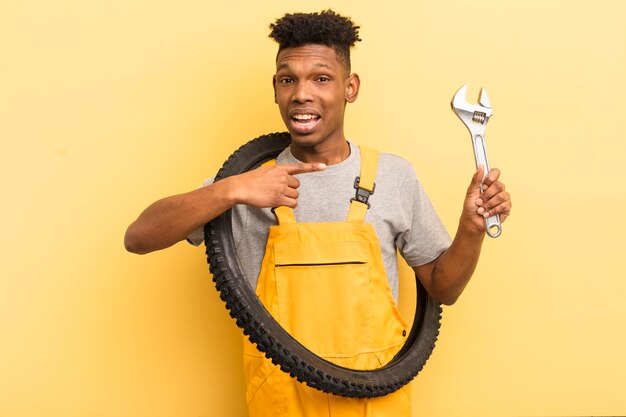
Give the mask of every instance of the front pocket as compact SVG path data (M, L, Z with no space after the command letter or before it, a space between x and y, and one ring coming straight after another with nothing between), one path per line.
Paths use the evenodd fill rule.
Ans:
M276 245L274 270L276 282L278 315L278 320L285 329L304 346L319 356L332 360L331 357L348 357L357 355L362 348L369 345L371 330L369 317L372 298L370 278L370 265L368 261L369 243L361 241L340 242L300 243L282 246Z

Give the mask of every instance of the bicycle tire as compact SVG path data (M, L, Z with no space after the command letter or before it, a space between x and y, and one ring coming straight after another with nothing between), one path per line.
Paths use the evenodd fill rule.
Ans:
M231 316L260 351L283 371L300 381L319 390L341 396L358 398L383 396L395 391L411 381L420 372L433 351L439 332L442 309L440 304L429 296L416 278L416 307L413 325L404 345L392 360L381 368L366 371L346 368L334 364L314 354L295 339L276 321L260 301L244 275L236 252L232 230L232 210L228 210L204 226L207 259L215 285ZM264 162L274 158L290 144L290 135L286 131L259 136L243 145L228 158L216 175L215 181L256 168Z

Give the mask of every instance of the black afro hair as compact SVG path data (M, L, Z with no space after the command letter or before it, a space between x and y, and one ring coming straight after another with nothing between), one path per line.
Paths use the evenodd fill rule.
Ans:
M286 14L270 25L271 32L269 37L274 39L279 45L279 52L285 48L302 46L309 44L325 45L334 48L338 56L342 59L349 69L350 65L350 47L354 46L356 42L361 41L358 32L360 27L355 25L350 18L342 16L329 9L318 13L302 13Z

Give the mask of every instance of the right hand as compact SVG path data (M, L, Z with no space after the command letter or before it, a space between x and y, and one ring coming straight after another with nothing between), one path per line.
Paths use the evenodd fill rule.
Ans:
M286 206L292 208L296 207L299 194L297 190L301 183L293 175L325 170L326 165L322 163L295 163L260 167L251 171L231 177L234 200L238 204L244 204L259 208L269 208L281 206Z

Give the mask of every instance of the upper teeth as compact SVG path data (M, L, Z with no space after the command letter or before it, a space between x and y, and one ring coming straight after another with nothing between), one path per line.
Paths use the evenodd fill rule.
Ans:
M294 119L301 120L309 120L317 117L317 116L310 114L297 114L293 116Z

